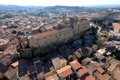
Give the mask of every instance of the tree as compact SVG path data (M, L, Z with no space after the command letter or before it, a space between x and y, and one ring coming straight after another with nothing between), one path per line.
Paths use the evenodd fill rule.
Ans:
M114 54L111 56L115 59L117 59L116 55Z
M91 20L90 21L96 24L101 25L103 21L102 19L95 19L95 18Z
M82 56L79 58L78 59L78 60L81 64L81 61L86 57Z
M23 35L24 33L20 31L19 30L18 35Z
M14 31L11 32L14 34L18 33L14 30Z
M17 28L17 26L16 25L13 25L9 26L9 28Z
M102 43L102 41L100 40L96 40L96 44L98 45L101 45Z
M109 35L107 31L101 31L101 33L105 34L106 36L110 36Z
M12 18L14 16L11 14L6 14L5 13L4 18Z
M107 19L103 22L107 23L109 20Z

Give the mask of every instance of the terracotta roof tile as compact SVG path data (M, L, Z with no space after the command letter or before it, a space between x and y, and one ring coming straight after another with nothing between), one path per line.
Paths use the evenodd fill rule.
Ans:
M16 50L16 46L11 46L7 48L3 51L5 52L12 51L12 50Z
M112 77L106 73L102 75L99 71L96 70L94 73L94 74L98 79L103 80L108 80Z
M54 31L49 31L41 33L33 34L32 36L34 39L47 36L55 34L59 33L58 32L57 30L52 30Z
M14 68L15 67L18 66L19 62L18 64L18 61L11 64Z
M81 67L83 66L76 60L75 60L71 62L70 61L70 65L76 70L80 68Z
M77 51L76 51L73 53L77 56L76 57L80 58L82 55Z
M88 73L88 70L83 66L77 70L77 73L81 76L82 76L87 73Z
M64 77L64 78L68 76L73 73L73 72L70 65L69 65L67 66L66 66L62 68L57 71L58 75Z
M76 80L95 80L95 78L91 75L89 73L83 76L79 79Z
M99 18L107 16L107 14L101 14L103 15L99 15L95 16L95 18Z
M19 64L27 62L28 61L24 59L20 59L22 60L19 60Z
M120 24L118 23L113 23L113 26L118 27L116 28L120 29Z
M119 68L115 71L114 76L117 80L119 80L120 78L120 68Z
M97 69L101 74L105 72L101 67L98 67Z
M15 39L10 42L14 44L19 43L19 41L16 37Z

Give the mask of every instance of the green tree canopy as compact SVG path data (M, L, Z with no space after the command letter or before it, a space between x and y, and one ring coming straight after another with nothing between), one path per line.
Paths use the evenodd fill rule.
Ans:
M101 31L101 33L105 34L106 36L110 36L109 35L107 31Z
M101 45L102 43L102 41L100 40L96 40L96 44L98 45Z
M6 14L5 13L4 18L12 18L14 16L11 14Z
M14 30L14 31L11 32L14 34L18 33Z

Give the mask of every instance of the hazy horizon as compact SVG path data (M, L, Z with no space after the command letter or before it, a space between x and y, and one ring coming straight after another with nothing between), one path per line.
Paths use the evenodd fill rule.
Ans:
M117 3L120 3L120 0L108 0L110 1L106 0L83 0L85 1L81 0L28 0L30 1L21 0L17 1L19 0L2 0L1 2L0 0L0 4L8 5L12 5L27 6L54 6L58 5L65 6L85 6L100 5L120 5L120 4Z

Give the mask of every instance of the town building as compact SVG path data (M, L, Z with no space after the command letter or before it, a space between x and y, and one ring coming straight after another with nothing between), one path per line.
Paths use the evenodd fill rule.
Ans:
M51 60L55 69L57 70L67 65L67 61L63 56L58 54L59 55L55 55L57 56L51 58Z
M9 40L0 39L0 50L2 50L6 49L9 43Z
M70 65L68 65L58 70L57 71L58 76L63 78L67 80L70 79L71 79L71 77L73 74L74 73Z
M96 79L105 80L114 80L109 74L105 72L105 70L100 67L98 67L94 72L94 74L96 78Z
M77 75L78 80L90 80L88 79L92 80L95 80L95 78L91 75L89 73L88 69L87 69L83 66L76 60L75 60L71 62L70 63L70 64L73 70Z
M114 23L112 24L114 28L114 32L120 33L120 24L118 23Z

